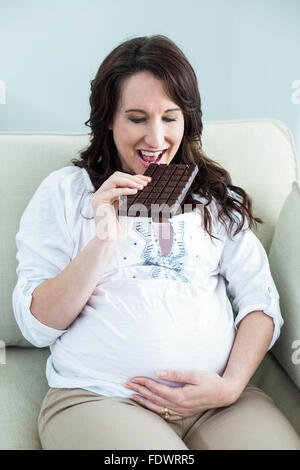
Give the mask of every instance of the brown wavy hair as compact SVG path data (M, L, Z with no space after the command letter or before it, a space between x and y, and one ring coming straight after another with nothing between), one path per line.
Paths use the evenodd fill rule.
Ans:
M118 154L109 125L112 121L120 98L124 80L139 72L148 71L163 82L165 91L169 98L181 108L184 116L184 134L179 148L171 163L198 164L199 171L192 185L191 191L183 203L192 205L192 209L200 205L203 211L204 228L210 237L217 238L212 233L212 221L210 213L207 207L214 197L218 211L218 218L225 227L227 221L231 222L226 232L230 235L236 221L237 227L234 236L241 231L247 216L249 228L263 221L252 214L252 200L241 187L233 186L230 174L218 163L209 158L203 151L201 137L203 128L201 102L196 75L191 65L181 50L168 37L161 35L155 35L148 37L135 37L120 44L104 59L91 83L91 92L89 101L91 108L90 117L84 124L91 128L89 146L80 152L80 158L71 160L74 165L86 169L96 191L107 178L116 171L123 171ZM208 201L204 204L192 198L192 191ZM234 210L240 215L239 220L234 217Z

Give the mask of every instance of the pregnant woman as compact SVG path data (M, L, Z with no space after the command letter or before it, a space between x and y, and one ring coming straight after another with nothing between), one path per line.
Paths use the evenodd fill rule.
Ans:
M158 35L131 39L119 45L104 59L91 85L91 117L86 123L92 129L89 145L71 165L52 172L42 181L22 215L17 236L18 281L13 294L14 313L24 337L37 347L49 346L51 352L45 368L49 389L43 401L38 420L39 435L43 449L300 449L299 438L290 424L267 395L249 382L258 365L279 336L282 323L278 293L271 275L266 252L250 228L261 221L253 216L251 199L241 187L233 186L229 173L205 154L201 145L202 123L201 103L195 72L181 50L168 38ZM183 211L164 223L154 222L151 217L126 217L119 215L118 209L127 196L135 194L152 180L143 174L150 163L161 164L177 163L196 164L199 170L186 201L193 210Z

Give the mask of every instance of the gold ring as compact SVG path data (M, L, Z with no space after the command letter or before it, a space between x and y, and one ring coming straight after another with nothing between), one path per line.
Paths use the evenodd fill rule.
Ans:
M169 416L169 412L168 408L164 408L164 411L165 415L164 413L164 418L168 418L170 415Z

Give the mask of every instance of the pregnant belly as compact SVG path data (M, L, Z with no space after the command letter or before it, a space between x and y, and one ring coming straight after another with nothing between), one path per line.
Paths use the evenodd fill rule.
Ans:
M61 339L59 346L60 354L56 354L57 361L64 359L62 367L73 368L73 373L89 375L100 380L112 381L123 383L136 375L149 377L157 380L156 371L162 369L191 370L208 370L220 373L225 366L234 340L234 325L224 305L221 312L219 302L215 299L206 297L204 302L196 303L200 300L198 289L192 297L186 295L186 289L182 292L178 290L175 302L173 289L169 291L167 282L163 291L163 297L159 296L159 291L150 293L149 285L145 295L130 299L129 290L122 297L120 290L117 296L111 297L112 292L106 288L89 303L73 325ZM143 282L141 289L146 288Z

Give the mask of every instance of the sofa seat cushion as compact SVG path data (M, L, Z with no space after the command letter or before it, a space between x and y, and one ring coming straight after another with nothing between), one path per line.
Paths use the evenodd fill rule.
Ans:
M300 393L297 387L275 358L271 351L268 352L252 378L251 381L273 399L277 406L288 419L300 436Z
M5 354L5 364L0 364L0 414L1 418L0 435L0 450L36 450L41 449L41 446L38 433L37 420L43 399L49 388L45 373L46 365L46 361L50 353L49 348L29 348L7 347Z

